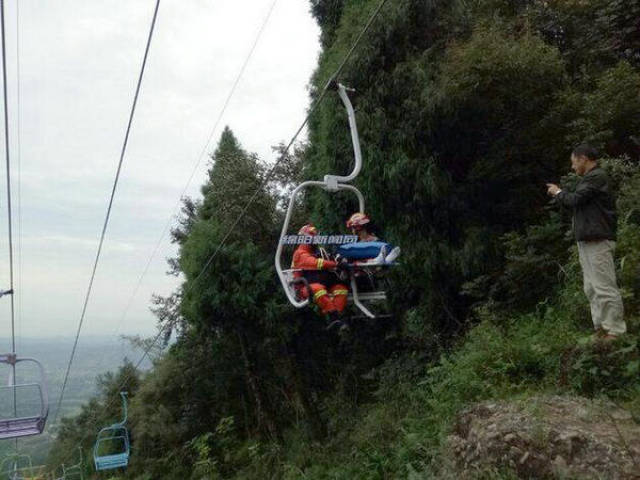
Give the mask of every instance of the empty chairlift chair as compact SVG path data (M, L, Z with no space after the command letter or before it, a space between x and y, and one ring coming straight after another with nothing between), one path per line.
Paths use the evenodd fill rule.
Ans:
M13 353L0 355L0 367L4 365L9 367L7 384L0 387L0 439L7 439L39 434L44 430L49 411L48 392L46 377L43 366L36 360L32 358L22 358ZM16 379L26 378L27 372L30 376L35 375L35 380L23 383L16 382ZM36 366L35 370L29 369L28 365Z
M35 466L24 468L22 474L23 476L18 478L22 478L25 480L48 480L46 472L47 468L46 465L38 465L40 466Z
M13 454L4 458L0 466L0 474L2 475L2 479L13 480L26 480L32 469L32 461L30 455L17 454Z
M24 473L24 480L48 480L47 473L46 475L47 465L40 465L38 466L33 466L29 471Z
M83 471L83 460L82 449L78 446L79 454L79 462L73 465L69 466L62 465L63 475L64 480L84 480Z
M125 425L127 420L127 392L120 392L122 399L124 417L122 421L114 424L99 431L94 448L94 462L96 471L108 470L127 467L130 454L130 443L128 430Z
M62 468L59 466L52 472L50 472L48 476L44 479L42 480L66 480L64 473L60 474L59 471Z

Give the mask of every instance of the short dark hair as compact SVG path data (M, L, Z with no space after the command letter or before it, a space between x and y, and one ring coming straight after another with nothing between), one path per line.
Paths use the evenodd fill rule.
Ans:
M583 156L592 161L597 161L599 157L599 154L597 149L589 144L583 143L574 148L572 154L577 157Z

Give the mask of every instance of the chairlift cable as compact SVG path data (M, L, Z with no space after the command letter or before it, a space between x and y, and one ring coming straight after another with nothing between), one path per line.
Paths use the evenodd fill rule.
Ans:
M141 365L166 329L166 324L158 332L156 336L146 349L141 357L135 365L132 371L136 372ZM117 391L123 391L132 377L129 373L120 385ZM108 410L115 402L120 397L116 397L110 401L101 409L103 412ZM98 411L96 410L90 422L95 426L97 426L98 415ZM89 436L95 434L87 428L87 432L80 440L79 446L81 446L83 440ZM65 461L70 457L70 455L62 459Z
M278 1L274 0L271 5L249 51L237 75L209 134L207 140L199 154L197 160L185 185L168 219L151 255L148 260L128 301L116 329L116 334L123 323L154 258L157 254L165 237L168 232L179 209L181 202L185 195L195 175L221 121L247 67Z
M193 280L196 283L224 245L259 193L264 187L279 164L286 156L288 152L326 95L333 80L338 77L348 62L363 38L388 0L382 0L378 5L361 31L337 69L324 87L321 93L303 121L278 159L266 174L259 188L256 190L225 235L217 248L207 261L199 275ZM241 70L209 137L205 149L209 144L233 93L248 62L248 57ZM148 262L132 296L135 296L143 278L146 274L153 258L157 252L159 246L167 232L171 222L170 218L152 255ZM200 163L204 148L197 162L180 198L184 195ZM277 0L273 4L251 50L249 56L251 55ZM123 321L129 306L129 304L121 321ZM175 212L178 207L173 207Z
M381 0L357 38L337 69L326 84L310 110L281 155L264 177L263 181L256 191L249 200L214 252L209 258L198 275L191 284L193 286L206 270L220 250L228 238L231 232L237 225L259 193L264 187L277 166L286 156L288 152L326 95L331 85L332 81L338 77L352 56L362 39L378 16L388 0ZM145 350L143 354L133 369L134 373L146 358L159 339L166 331L168 327L173 326L173 322L166 322L159 330L153 340ZM132 375L128 374L119 386L118 391L125 389ZM103 410L107 410L118 398L114 398L103 407ZM97 413L94 417L94 424L97 417ZM87 437L90 434L86 434L81 440Z
M191 285L194 285L203 274L211 263L228 238L231 232L237 225L239 221L246 213L251 204L259 193L278 164L286 155L300 133L321 102L329 88L331 82L328 82L318 99L312 108L280 157L266 175L264 181L249 200L244 208L238 216L234 224L230 227L220 243L212 255L211 255L198 275L193 281ZM382 0L357 38L356 41L347 54L336 71L330 79L336 78L344 68L352 54L364 35L368 30L375 19L379 14L382 8L388 0ZM144 360L168 326L173 324L168 321L159 331L155 338L147 348L136 365L136 369ZM120 385L119 390L123 389L130 378L130 376Z
M218 115L216 121L209 134L206 142L197 158L197 161L186 184L174 207L173 212L169 218L151 256L148 261L126 306L116 332L120 327L126 316L133 300L143 281L158 250L172 223L175 213L179 207L181 201L189 187L195 175L211 141L234 95L248 65L250 60L253 55L271 17L278 0L274 0L271 5L262 23L251 47L237 75ZM136 371L146 358L161 336L165 333L166 325L161 328L156 336L144 352L142 356L135 366ZM130 379L128 376L122 384L123 388ZM105 408L106 409L114 402L110 402Z
M57 404L54 422L57 420L71 368L73 362L91 293L101 252L103 245L117 187L126 150L142 82L151 42L155 26L160 0L156 0L156 2L148 36L142 64L136 87L133 103L131 109L114 181L103 226L97 252L85 298L79 323L64 379L62 389Z
M214 124L192 170L191 174L178 199L159 239L142 273L124 310L120 321L116 330L116 334L120 328L145 277L155 256L159 250L163 240L172 224L175 213L178 209L181 201L189 187L194 177L219 125L253 55L279 0L274 0L271 5L241 66L232 85ZM135 370L137 370L164 332L163 326L135 366ZM124 385L129 379L122 383Z
M214 252L208 259L200 273L194 280L192 284L195 284L215 258L228 239L248 210L252 203L268 182L273 173L279 164L286 156L299 135L302 131L325 97L332 83L340 74L355 51L363 37L367 32L388 0L382 0L374 11L363 29L359 34L355 41L337 69L323 88L321 93L312 107L309 111L304 120L284 150L271 168L267 172L258 188L251 197L232 225L228 228L226 233L222 240Z
M1 31L3 83L5 149L6 163L8 223L10 272L10 290L0 292L0 296L9 293L11 297L11 321L12 353L0 356L0 362L11 365L12 372L9 387L12 387L13 395L13 418L5 419L0 430L0 437L6 439L15 438L16 453L18 449L18 437L39 434L43 431L48 414L48 408L46 377L42 366L37 360L30 358L21 358L16 356L15 313L14 276L13 245L11 177L8 101L5 18L4 11L4 0L0 0L0 27ZM34 363L38 366L40 378L39 386L41 405L40 414L17 418L17 390L16 373L16 363L24 361Z
M278 164L286 155L300 133L321 102L329 88L331 82L328 82L318 99L305 118L302 124L298 129L284 151L281 156L267 173L261 185L254 193L236 219L214 252L209 258L198 275L193 281L191 285L195 284L204 273L241 219L246 213L251 204L264 186ZM336 78L344 68L353 53L364 35L368 30L375 19L379 14L382 8L388 0L382 0L359 35L356 40L336 71L330 79ZM136 365L136 369L144 360L163 333L166 328L173 323L167 322L159 331L151 344L149 345ZM121 383L119 390L123 389L131 376Z
M10 170L9 134L8 119L8 106L6 60L6 42L5 31L4 0L0 0L0 19L2 34L2 61L3 83L4 119L5 148L6 170L7 198L8 222L8 233L10 276L10 288L11 293L10 298L12 348L12 352L15 356L16 351L15 342L15 317L14 284L13 240L12 229L12 212L11 193ZM17 393L14 387L13 394L13 401L14 417L17 417ZM15 362L12 366L13 377L14 383L16 378ZM15 442L15 446L16 454L18 451L18 440L16 437Z
M7 195L8 225L9 258L10 290L13 290L14 284L13 240L12 225L12 204L11 193L10 170L9 134L8 119L8 102L7 85L6 62L6 50L4 4L4 0L0 0L0 19L2 34L2 61L3 83L4 115L5 153L6 173ZM15 353L15 313L14 296L12 293L11 298L11 320L12 342L12 353Z
M22 195L21 140L21 86L20 49L20 1L15 1L16 11L16 95L17 99L16 112L16 147L17 179L17 234L18 238L17 245L17 281L18 285L17 292L18 301L17 310L18 336L18 348L20 348L22 343L23 294L23 267L22 244L23 231L22 228Z

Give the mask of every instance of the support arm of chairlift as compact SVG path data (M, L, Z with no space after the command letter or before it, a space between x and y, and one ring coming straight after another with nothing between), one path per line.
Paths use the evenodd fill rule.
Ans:
M15 353L6 353L8 354L4 354L0 355L0 363L6 363L10 365L15 365L16 361L17 361L17 357Z
M123 426L126 424L128 416L127 401L127 392L120 392L121 398L122 396L123 412L123 420L114 425L119 425Z
M347 88L343 85L339 83L337 85L338 93L347 111L353 147L354 153L354 167L351 173L345 176L333 175L325 175L324 180L327 189L331 191L336 191L338 183L348 183L354 180L360 172L362 167L362 157L354 109L347 93Z

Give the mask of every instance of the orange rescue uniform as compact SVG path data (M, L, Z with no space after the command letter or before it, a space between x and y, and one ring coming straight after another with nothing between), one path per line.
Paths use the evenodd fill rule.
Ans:
M316 248L311 245L299 245L293 254L292 268L304 270L306 272L295 272L294 277L306 277L313 295L313 300L319 307L323 315L334 312L342 312L345 308L347 303L348 287L340 283L337 277L333 272L326 272L336 268L337 264L335 261L322 259ZM301 286L298 289L298 295L305 300L308 296L308 290Z

